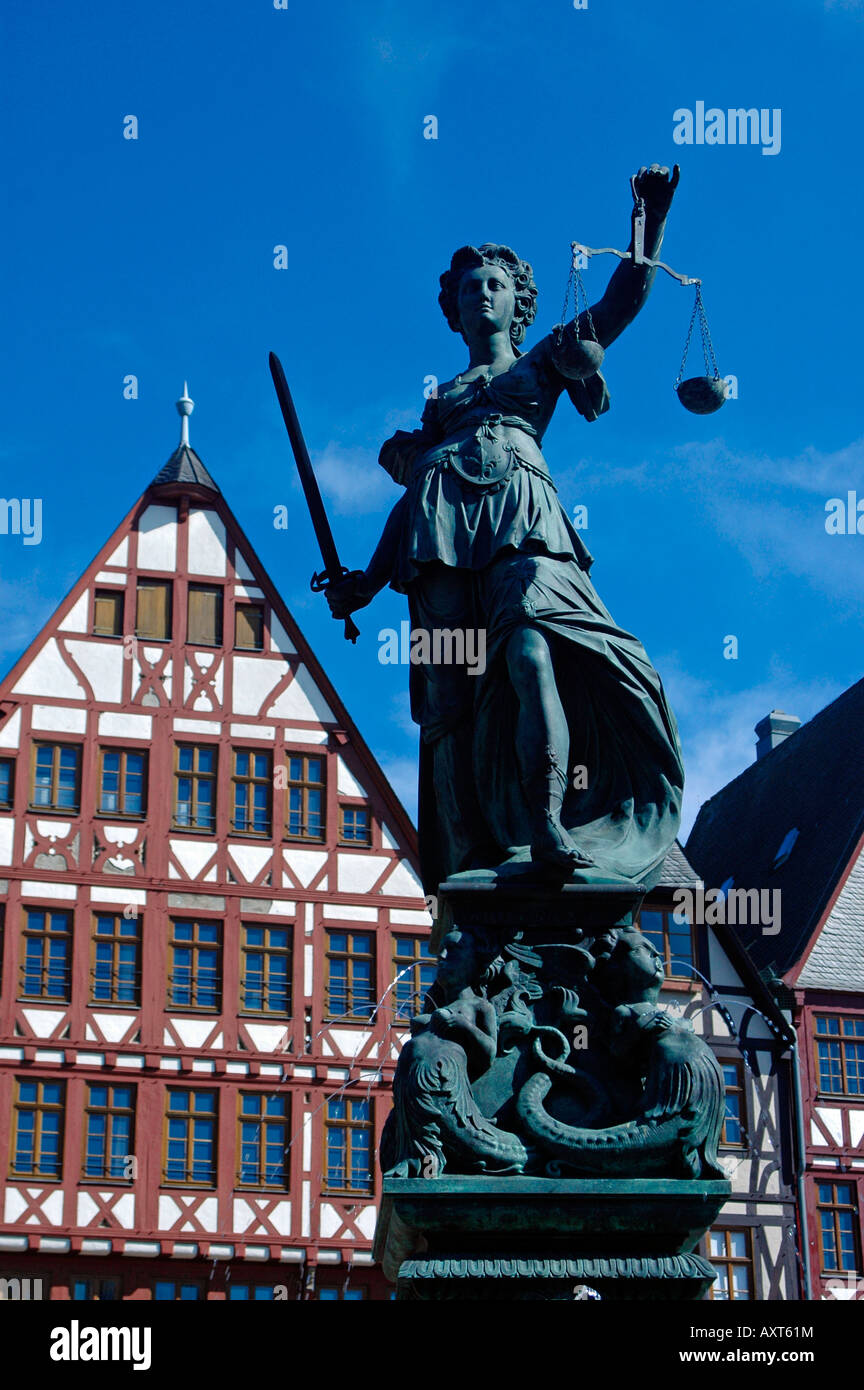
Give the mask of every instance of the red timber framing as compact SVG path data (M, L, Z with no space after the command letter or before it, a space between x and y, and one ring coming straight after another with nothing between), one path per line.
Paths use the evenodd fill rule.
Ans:
M729 1295L728 1264L718 1256L718 1250L747 1250L746 1268L734 1289L735 1298L751 1301L785 1301L799 1298L799 1273L794 1241L788 1239L796 1224L795 1192L788 1117L791 1087L790 1028L731 929L676 920L676 897L671 875L678 871L678 890L702 885L682 854L669 855L660 884L645 897L637 921L666 958L666 978L660 998L661 1004L687 1019L715 1053L727 1083L727 1119L719 1146L719 1155L732 1183L731 1197L699 1244L699 1252L715 1264L719 1278L707 1297L725 1300Z
M861 837L844 865L803 955L783 980L794 996L793 1016L797 1033L806 1163L805 1191L812 1298L864 1299L864 995L860 992L803 986L800 979L807 977L807 965L836 906L855 873L860 879L864 842ZM844 960L837 960L837 979L844 976Z
M864 1298L864 1081L859 1082L845 1067L831 1074L823 1061L821 1067L817 1050L820 1041L832 1044L832 1052L858 1055L860 1075L864 1077L864 1005L860 994L809 989L797 991L795 1012L800 1062L806 1160L805 1185L812 1298ZM841 1031L828 1033L824 1023L829 1020Z
M0 812L0 908L4 920L0 1001L0 1277L44 1276L55 1299L98 1279L119 1281L120 1297L153 1297L155 1285L202 1284L208 1297L230 1297L229 1286L286 1290L276 1297L390 1297L370 1254L380 1184L375 1157L405 1024L394 1026L393 933L425 939L430 923L418 878L414 828L216 487L183 481L182 448L173 456L176 479L150 486L0 685L0 758L15 759L14 805ZM134 1144L121 1177L122 1138L109 1177L85 1175L87 1108L92 1086L134 1090ZM65 1085L60 1178L27 1168L35 1148L25 1117L18 1154L13 1151L16 1096L33 1097L38 1081ZM286 765L292 754L320 759L324 773L324 840L288 838ZM272 771L268 833L239 832L232 823L234 751L267 753ZM180 744L215 753L215 817L212 824L178 824L175 787ZM100 752L146 753L147 802L144 816L100 811ZM328 934L360 934L375 943L368 975L355 985L349 1018L327 1007ZM252 1170L255 1141L241 1140L239 1107L243 1095L288 1098L282 1114L271 1116L266 1163L275 1164L280 1121L288 1138L285 1172L269 1183ZM213 1102L212 1133L200 1119L196 1144L183 1158L174 1127L172 1168L166 1173L166 1108L170 1091L201 1094L202 1117ZM185 642L189 584L222 590L222 641L208 646ZM172 628L166 640L136 636L136 592L141 579L170 583ZM97 966L92 930L99 915L140 929L140 956L117 974L115 957ZM80 779L49 785L44 761L34 773L36 743L79 749ZM353 1100L349 1118L361 1128L354 1173L340 1179L340 1122L329 1101ZM263 646L235 648L235 608L244 602L264 608ZM63 912L73 927L68 959L36 957L40 933ZM123 594L122 632L94 635L95 591ZM342 806L368 808L369 845L339 843ZM290 968L261 972L262 927ZM259 953L243 979L244 946ZM99 1121L92 1122L91 1151L99 1150ZM368 1191L358 1175L368 1149ZM334 980L334 998L345 1002L344 986ZM327 1120L334 1126L328 1159Z

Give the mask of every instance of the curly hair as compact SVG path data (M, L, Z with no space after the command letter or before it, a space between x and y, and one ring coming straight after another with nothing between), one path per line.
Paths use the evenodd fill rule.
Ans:
M514 316L510 328L510 339L515 348L524 338L526 329L534 320L536 312L537 290L531 265L523 260L509 247L492 243L485 243L479 247L465 246L453 253L450 268L440 276L441 290L437 299L450 327L455 332L461 332L458 307L458 287L465 271L485 265L496 265L504 269L514 284L515 298Z

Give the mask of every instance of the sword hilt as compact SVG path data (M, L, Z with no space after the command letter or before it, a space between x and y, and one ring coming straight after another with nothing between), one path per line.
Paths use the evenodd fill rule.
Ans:
M342 566L339 578L335 579L327 570L313 573L310 583L311 588L313 592L325 592L331 584L339 582L343 579L362 572L360 571L349 571L346 566ZM349 614L344 620L344 634L346 639L355 644L359 634L359 630Z

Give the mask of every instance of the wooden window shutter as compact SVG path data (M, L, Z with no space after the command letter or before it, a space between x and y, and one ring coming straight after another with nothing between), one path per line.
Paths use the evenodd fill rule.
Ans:
M190 585L188 593L188 607L187 642L191 644L216 645L220 644L222 639L222 589Z
M258 605L243 604L237 606L235 610L235 646L240 649L263 650L263 608Z
M95 594L94 611L94 632L103 635L121 635L122 631L123 605L123 596L121 592L97 590Z
M165 640L170 637L171 610L170 597L170 585L167 581L141 580L138 585L136 631L139 637Z

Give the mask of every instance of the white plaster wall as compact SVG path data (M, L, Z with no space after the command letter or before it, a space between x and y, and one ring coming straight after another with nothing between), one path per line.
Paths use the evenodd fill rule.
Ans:
M104 563L109 566L125 567L128 562L128 537L124 537Z
M186 873L191 878L199 878L204 867L214 855L218 847L218 841L202 842L184 839L168 840L171 851Z
M21 714L20 710L15 710L0 729L0 748L11 749L18 749L20 740Z
M368 794L366 790L354 777L348 768L341 755L337 755L337 791L344 795L360 797L366 797Z
M369 891L372 885L391 861L389 857L359 853L355 854L338 853L337 857L338 863L338 891L364 893Z
M380 892L387 895L404 897L423 896L423 889L418 877L407 860L402 860L381 887Z
M14 817L0 817L0 865L11 865L13 848L15 821Z
M58 624L59 630L83 633L87 631L87 625L89 590L85 590L76 601Z
M85 700L88 694L63 660L55 638L51 637L37 653L24 671L13 689L14 694L46 695L73 700Z
M327 860L327 851L292 849L283 849L284 859L294 878L303 888L307 887L321 870Z
M252 572L245 559L239 549L239 547L235 547L234 560L234 566L237 579L242 580L255 580L256 576Z
M208 1018L197 1018L185 1016L170 1017L169 1021L184 1046L192 1048L202 1048L213 1029L213 1021ZM163 1045L170 1046L175 1045L167 1030L164 1032Z
M31 728L38 730L63 732L86 733L87 714L85 710L61 706L50 706L35 704L31 710Z
M294 727L284 728L284 736L286 743L325 744L328 740L329 735L327 730L302 729Z
M242 876L248 882L252 882L262 870L272 856L273 850L269 845L265 846L242 843L229 843L228 847L232 860Z
M335 722L335 716L304 665L297 668L293 680L274 702L267 712L270 717L278 717L289 719L328 721Z
M93 886L90 891L90 901L94 903L145 906L147 901L147 892L143 889L136 889L119 884L112 887Z
M135 1022L137 1015L131 1014L107 1014L93 1013L93 1021L99 1029L104 1040L111 1043L119 1043Z
M170 572L177 571L177 514L175 506L151 505L145 509L138 523L138 566L142 569Z
M149 741L152 737L152 719L150 715L104 712L99 715L98 726L99 734L108 737L129 738Z
M288 655L295 654L296 649L283 625L275 613L271 613L270 628L271 648L281 653Z
M190 509L188 521L188 562L190 574L220 577L226 575L227 562L225 525L214 510L194 508Z
M173 723L174 732L197 733L214 734L219 735L221 728L220 721L198 719L174 718Z
M69 639L67 645L70 654L79 666L90 685L95 699L105 703L121 703L122 697L123 667L124 663L123 648L119 643L90 641Z
M378 909L374 907L361 907L335 902L337 903L325 903L323 907L323 917L328 920L335 919L346 921L354 921L377 922L378 918Z
M707 933L709 949L709 977L714 985L732 987L742 989L742 981L710 928Z
M263 704L278 682L285 675L286 665L282 660L265 660L240 656L234 656L233 661L233 710L235 714L258 715Z
M76 885L63 882L49 882L23 881L21 885L22 897L49 898L57 900L77 900L78 889Z
M285 1037L286 1025L258 1024L250 1022L244 1020L244 1026L251 1038L257 1051L264 1052L273 1052L279 1047Z

